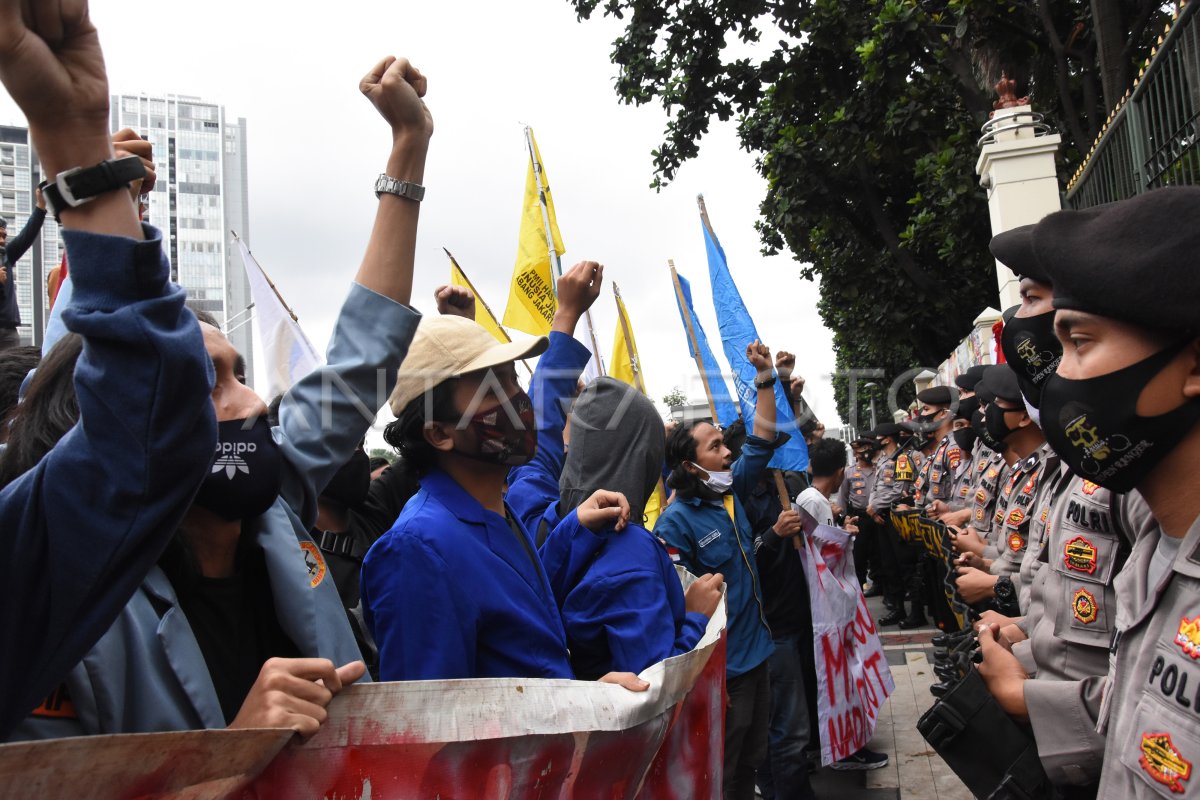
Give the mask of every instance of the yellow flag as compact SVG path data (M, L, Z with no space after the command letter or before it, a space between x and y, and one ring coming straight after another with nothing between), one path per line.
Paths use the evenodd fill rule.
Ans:
M491 310L462 270L453 256L443 248L449 258L451 266L451 284L466 288L472 292L476 299L475 320L498 340L503 343L509 343L511 339L496 320Z
M617 307L618 319L615 334L613 352L609 366L609 375L634 387L646 395L646 389L631 324L617 285L613 283L613 290Z
M644 520L643 527L648 530L653 530L655 524L665 507L665 490L661 476L651 495L648 499L644 508Z
M520 228L518 250L509 297L503 319L503 325L535 335L545 335L549 333L556 305L552 272L546 233L546 216L548 216L555 252L560 255L565 252L559 231L548 179L531 128L526 130L531 158L527 176ZM544 198L545 216L540 196Z

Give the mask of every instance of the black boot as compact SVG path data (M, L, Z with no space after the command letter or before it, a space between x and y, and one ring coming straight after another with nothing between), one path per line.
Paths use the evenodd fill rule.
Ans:
M906 614L903 602L898 602L895 608L888 614L877 621L878 626L890 626L900 623L906 618Z
M927 623L923 607L918 603L914 602L910 613L898 623L901 629L910 629L925 626Z

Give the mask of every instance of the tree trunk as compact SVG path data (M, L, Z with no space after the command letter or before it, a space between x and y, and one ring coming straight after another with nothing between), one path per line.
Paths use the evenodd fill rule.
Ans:
M1090 0L1097 57L1106 112L1112 110L1132 84L1131 70L1125 47L1126 33L1120 0Z

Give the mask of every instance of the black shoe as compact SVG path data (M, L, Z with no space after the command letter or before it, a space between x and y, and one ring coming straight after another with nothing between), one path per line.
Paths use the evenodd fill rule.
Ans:
M890 626L900 623L906 618L906 614L902 608L898 608L893 610L887 615L878 620L878 626Z
M890 761L886 754L873 751L863 748L857 752L832 764L831 768L838 771L855 770L873 770L886 767Z
M910 629L920 627L927 625L927 620L923 613L911 614L899 622L900 629Z
M877 582L870 581L864 589L864 597L869 598L882 596L882 591Z

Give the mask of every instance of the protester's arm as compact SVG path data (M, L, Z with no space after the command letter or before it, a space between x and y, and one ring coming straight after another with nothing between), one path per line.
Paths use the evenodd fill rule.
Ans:
M440 556L414 536L388 536L376 543L364 561L360 583L365 617L379 650L380 679L384 681L474 678L476 635L479 612L469 592L455 592L451 569Z
M79 282L75 297L64 315L67 326L85 339L74 377L81 420L37 466L0 491L0 528L5 534L5 555L0 568L0 682L6 687L0 702L0 737L50 692L108 628L168 542L210 464L217 434L211 399L211 365L193 315L184 308L184 293L169 283L169 268L158 239L147 242L127 192L113 191L62 215L66 247ZM48 5L28 21L18 1L0 1L0 78L28 119L32 141L49 176L75 166L89 167L112 156L107 130L108 91L98 39L81 0Z
M16 236L9 239L6 248L6 257L9 263L14 266L33 244L41 230L46 214L45 208L35 207L23 228Z
M404 360L420 316L406 305L410 299L419 203L384 192L378 202L375 223L364 258L344 304L328 349L327 364L313 371L288 392L280 406L279 440L291 469L285 477L282 495L308 526L316 517L316 497L354 450L373 421L380 401L380 377L388 375ZM422 100L427 79L406 60L389 58L380 61L359 85L390 126L393 141L386 169L390 177L421 183L433 122Z

